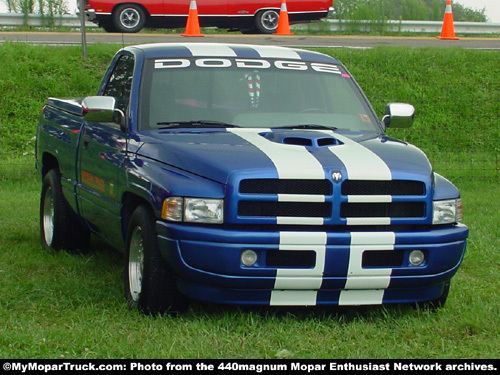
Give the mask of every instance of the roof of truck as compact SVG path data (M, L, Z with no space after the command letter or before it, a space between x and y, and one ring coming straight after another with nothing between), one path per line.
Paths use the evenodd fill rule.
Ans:
M302 60L329 63L339 63L336 59L328 55L316 52L300 49L276 46L241 44L211 43L157 43L153 44L146 44L127 47L124 49L129 51L139 50L143 52L146 58L187 57L225 57L248 58L272 58Z

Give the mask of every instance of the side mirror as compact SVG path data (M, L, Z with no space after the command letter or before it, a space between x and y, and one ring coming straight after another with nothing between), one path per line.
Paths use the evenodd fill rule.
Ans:
M383 124L387 127L398 128L408 128L412 126L414 118L415 109L412 105L403 103L388 103L385 109L385 114L382 119Z
M116 108L116 98L108 96L90 96L83 99L82 104L83 118L89 122L98 122L102 123L111 122L119 123L121 131L126 131L125 115L120 109Z

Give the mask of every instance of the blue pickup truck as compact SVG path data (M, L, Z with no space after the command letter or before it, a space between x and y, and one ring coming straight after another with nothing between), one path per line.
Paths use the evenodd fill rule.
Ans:
M41 175L40 226L42 246L53 249L86 250L92 232L125 253L124 278L125 295L130 307L152 315L185 310L189 298L217 303L284 306L299 305L373 305L391 303L415 303L441 307L447 299L451 281L463 259L469 229L461 223L462 207L459 191L451 182L434 172L425 154L414 146L386 135L386 127L408 127L413 123L414 109L410 104L389 103L380 120L351 74L338 60L326 55L304 50L279 47L204 43L133 45L116 52L96 96L67 99L49 98L43 109L37 129L36 164Z

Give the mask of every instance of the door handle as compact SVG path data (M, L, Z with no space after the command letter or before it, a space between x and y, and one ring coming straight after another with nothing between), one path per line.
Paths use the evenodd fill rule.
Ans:
M90 141L90 137L86 135L84 135L83 138L83 146L84 148L88 148Z

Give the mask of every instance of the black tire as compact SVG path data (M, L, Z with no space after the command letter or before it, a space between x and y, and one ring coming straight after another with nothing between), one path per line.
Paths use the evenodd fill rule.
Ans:
M276 32L278 26L279 16L279 11L271 9L259 11L255 17L255 27L257 31L262 34L271 34Z
M124 285L125 295L130 308L138 310L149 315L158 315L166 313L174 314L185 310L187 306L187 299L177 291L174 278L168 269L160 254L155 226L155 218L151 209L142 204L135 209L130 219L127 234L127 243L125 260Z
M449 281L444 284L444 285L442 293L439 297L433 300L417 304L420 308L433 311L442 308L446 303L449 294L451 282Z
M111 32L109 33L117 32L117 31L113 23L112 19L110 19L108 20L102 21L99 23L99 27L103 28L106 32Z
M141 6L133 4L124 4L116 7L112 15L112 22L114 27L118 32L127 33L137 33L145 26L147 15L143 8Z
M45 176L43 180L40 202L40 236L42 246L47 249L75 251L76 250L83 252L88 249L90 241L90 231L80 221L65 199L62 190L60 179L60 172L56 169L51 169Z

